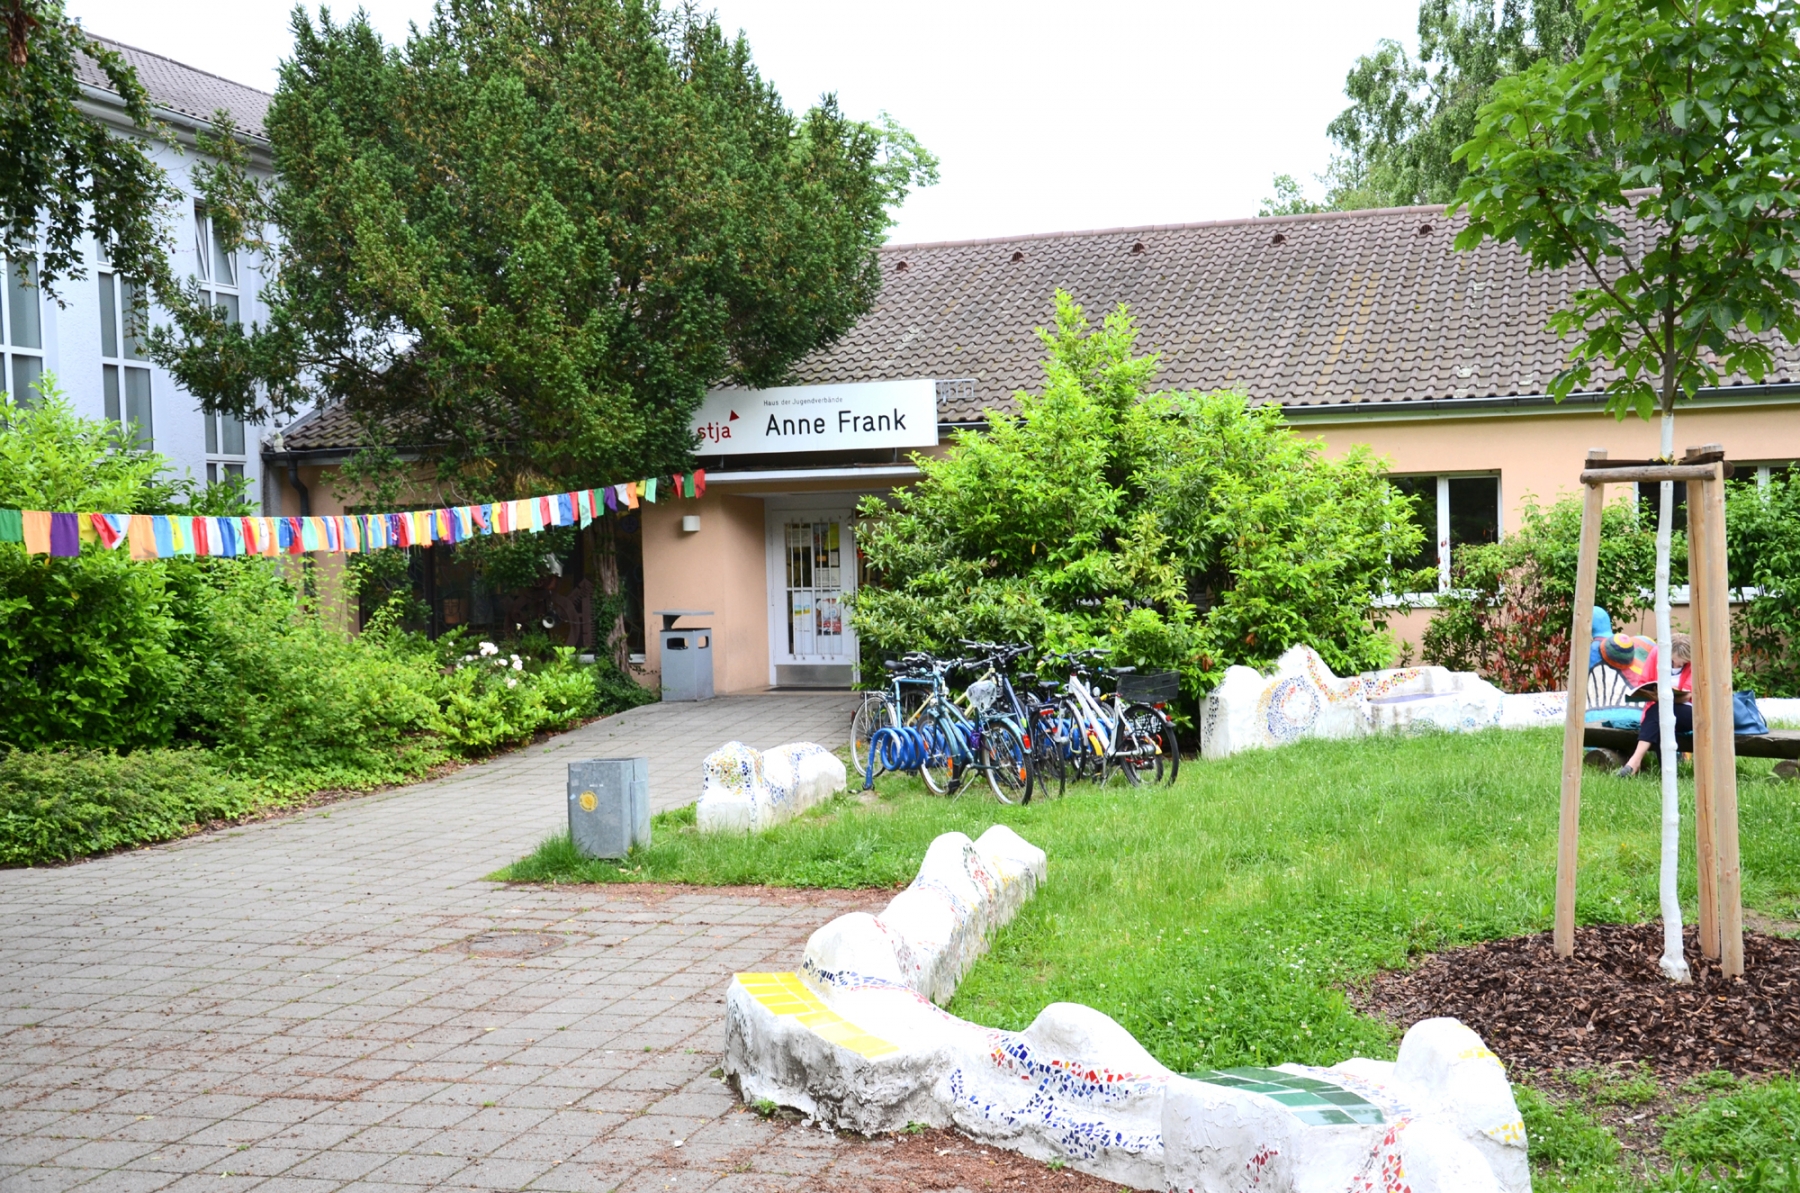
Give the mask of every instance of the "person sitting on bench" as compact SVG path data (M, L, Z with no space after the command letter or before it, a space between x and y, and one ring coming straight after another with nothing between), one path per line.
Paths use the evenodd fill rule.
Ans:
M1648 753L1657 752L1660 760L1660 708L1656 688L1657 645L1650 639L1617 633L1600 644L1601 662L1620 673L1632 690L1630 699L1648 701L1639 729L1637 745L1632 756L1617 773L1619 777L1632 777L1640 773L1642 762ZM1671 665L1679 669L1673 678L1676 735L1691 737L1693 731L1691 641L1687 634L1671 634Z

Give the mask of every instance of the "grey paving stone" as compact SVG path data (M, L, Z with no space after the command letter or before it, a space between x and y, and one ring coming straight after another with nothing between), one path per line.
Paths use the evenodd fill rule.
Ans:
M790 1181L844 1162L845 1146L827 1134L790 1130L741 1113L724 1087L708 1077L722 1043L722 991L734 969L792 967L809 932L859 899L825 892L801 901L716 892L647 895L629 888L513 889L484 879L565 825L563 771L569 759L647 754L654 808L674 807L697 796L700 759L730 736L764 748L795 739L839 745L855 698L817 693L724 697L704 705L649 705L443 778L267 822L65 867L0 872L0 1138L0 1190L266 1190L522 1188L553 1190L708 1188L726 1164ZM522 962L469 956L461 943L485 932L554 931L569 943Z

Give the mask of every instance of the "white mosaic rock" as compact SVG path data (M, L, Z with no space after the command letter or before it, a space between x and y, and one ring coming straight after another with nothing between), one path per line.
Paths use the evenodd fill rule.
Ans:
M1295 646L1281 656L1272 675L1265 676L1251 667L1231 666L1202 709L1202 755L1219 759L1246 749L1284 745L1305 737L1344 738L1401 730L1465 731L1495 727L1527 727L1558 724L1564 712L1562 693L1510 696L1477 675L1431 666L1384 670L1351 677L1336 677L1311 647Z
M703 762L702 791L696 810L698 828L708 832L756 832L788 819L846 789L848 773L843 762L822 746L805 742L787 744L762 752L735 740L712 752Z
M1160 1065L1119 1023L1084 1005L1052 1003L1022 1033L986 1028L955 1018L939 1008L997 927L1006 922L1045 877L1044 853L998 825L973 842L956 832L933 841L916 881L881 913L843 915L812 935L800 973L736 975L728 990L725 1066L747 1100L770 1099L826 1125L874 1135L917 1123L954 1127L977 1140L1075 1167L1134 1188L1232 1193L1252 1189L1280 1193L1529 1193L1524 1130L1502 1067L1473 1032L1450 1018L1424 1021L1407 1032L1396 1063L1357 1059L1326 1069L1295 1065L1180 1076Z
M1800 727L1800 699L1760 697L1757 701L1759 712L1772 729L1779 726Z

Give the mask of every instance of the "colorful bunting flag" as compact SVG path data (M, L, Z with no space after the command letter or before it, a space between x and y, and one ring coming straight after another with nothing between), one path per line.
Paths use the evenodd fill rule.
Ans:
M699 469L631 482L498 502L395 513L288 517L165 516L0 509L0 543L21 543L31 554L76 555L85 542L110 550L129 542L133 560L168 558L182 555L228 557L314 552L364 552L387 548L463 542L478 535L511 533L572 525L584 528L607 513L638 509L641 502L656 502L665 484L673 497L693 499L705 496L705 471Z
M71 512L52 512L50 516L49 539L49 554L58 557L71 557L79 554L79 532L77 515Z
M107 549L114 549L124 540L130 517L126 515L91 513L88 517L94 533L101 545Z

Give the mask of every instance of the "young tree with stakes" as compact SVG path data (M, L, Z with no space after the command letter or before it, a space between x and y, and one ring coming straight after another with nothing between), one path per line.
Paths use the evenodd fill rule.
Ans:
M1576 270L1581 284L1550 318L1549 329L1576 340L1569 363L1549 386L1557 400L1601 380L1615 417L1661 415L1661 456L1673 460L1675 404L1735 373L1759 382L1772 367L1771 332L1800 341L1800 286L1791 274L1800 256L1800 8L1751 0L1594 0L1584 14L1593 26L1582 54L1564 66L1546 62L1497 84L1470 140L1457 151L1470 170L1451 209L1467 208L1470 222L1455 242L1463 250L1489 239L1517 243L1537 270ZM1655 595L1661 740L1663 973L1686 981L1677 880L1679 832L1668 591L1673 484L1661 483Z

